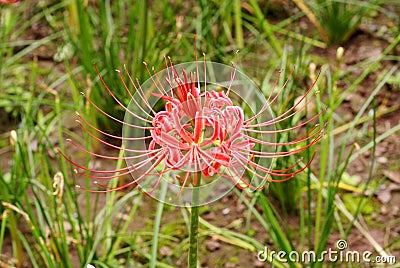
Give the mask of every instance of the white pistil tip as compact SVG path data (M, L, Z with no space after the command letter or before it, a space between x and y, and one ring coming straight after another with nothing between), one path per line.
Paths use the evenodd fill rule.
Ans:
M72 140L68 138L66 140L67 142L71 142Z
M79 118L80 116L80 115L78 111L75 111L75 113Z
M121 73L121 71L117 69L115 71L119 73Z
M146 67L147 65L147 64L144 60L143 63Z
M92 183L97 184L98 184L98 181L95 181Z
M313 63L313 62L309 64L309 69L311 74L315 74L316 68L317 67L315 63Z
M79 185L75 185L75 188L81 188L81 186Z
M74 169L74 173L78 173L78 170L76 169Z
M358 143L354 143L354 146L358 152L360 149L361 149L359 144Z
M81 95L85 96L85 93L84 92L80 92L81 94Z
M344 48L343 47L339 47L337 50L336 55L338 61L341 61L343 57L344 52Z

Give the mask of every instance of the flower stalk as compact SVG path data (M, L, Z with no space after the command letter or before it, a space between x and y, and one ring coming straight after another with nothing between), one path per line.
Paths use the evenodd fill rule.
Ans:
M199 187L201 182L201 174L198 174L197 179L197 183L194 187L194 189L192 199L192 204L195 204L191 208L190 229L189 246L188 263L188 267L191 268L195 268L197 267L198 255L198 240L199 232L198 228L199 224L199 210L200 206L195 205L199 203L200 189Z

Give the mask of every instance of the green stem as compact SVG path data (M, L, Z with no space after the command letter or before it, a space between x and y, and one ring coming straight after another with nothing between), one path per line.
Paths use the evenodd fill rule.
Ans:
M233 4L234 6L234 11L235 27L235 31L236 35L235 35L238 49L242 49L244 46L243 31L242 26L242 22L241 5L241 1L239 0L235 0Z
M269 43L278 56L281 57L283 54L281 47L274 35L273 29L272 25L268 22L263 13L257 1L255 0L249 0L249 5L253 8L255 16L261 24L261 26L267 38Z
M196 268L197 266L198 252L198 237L199 215L199 197L200 189L199 189L201 177L201 173L199 171L198 176L197 184L194 187L192 198L191 216L190 225L190 235L189 240L190 246L189 245L188 267L191 268Z

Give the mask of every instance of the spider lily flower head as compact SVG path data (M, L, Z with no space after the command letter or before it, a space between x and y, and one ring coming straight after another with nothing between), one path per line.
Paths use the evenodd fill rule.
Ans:
M112 98L126 111L124 120L118 119L106 113L86 96L86 100L101 113L123 125L122 136L114 136L97 128L80 116L79 124L90 136L107 146L123 151L126 167L115 170L98 170L85 167L75 162L61 151L61 155L77 168L77 173L93 179L98 189L87 189L92 192L108 192L138 185L142 191L161 201L180 206L196 206L217 200L227 193L234 187L256 190L262 189L270 182L280 182L288 180L308 167L312 160L299 166L301 160L284 169L274 169L274 160L298 154L318 142L323 137L323 128L315 123L322 112L317 114L293 127L277 129L277 125L296 116L313 100L307 97L312 93L315 81L310 88L287 110L274 118L270 106L276 102L285 85L275 92L276 82L267 100L250 79L237 69L236 65L231 66L205 61L198 61L175 65L166 58L166 69L152 75L146 65L151 78L142 84L132 78L126 70L126 74L135 91L133 95L123 77L122 72L118 71L122 85L132 99L127 107L116 97L99 74L101 82ZM294 132L308 124L312 124L308 132L295 139L285 142L276 142L275 138L278 133ZM133 180L111 189L106 183L99 183L100 179L107 181L130 174ZM83 147L70 140L72 145L94 157L115 160L120 158L86 151ZM122 145L117 146L97 137L94 132L120 140ZM200 198L196 204L192 203L193 190L197 187L200 192ZM295 147L289 151L284 149L291 146Z

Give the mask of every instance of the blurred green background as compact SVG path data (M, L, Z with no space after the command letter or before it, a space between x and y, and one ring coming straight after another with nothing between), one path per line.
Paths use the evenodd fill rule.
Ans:
M38 1L0 3L0 267L85 267L89 263L97 267L185 267L188 247L188 210L160 205L156 201L142 195L138 189L102 194L94 194L75 188L77 181L90 185L74 173L71 166L57 155L56 148L75 156L85 166L119 167L125 164L99 160L75 151L64 138L72 138L88 150L118 155L118 151L108 149L81 132L75 121L77 111L94 125L109 133L119 134L122 127L95 110L79 92L85 92L96 105L117 118L123 118L124 111L108 94L99 81L94 68L96 64L112 92L126 104L130 99L114 69L126 69L142 84L148 77L143 61L156 71L165 68L164 55L171 57L174 63L194 61L195 49L200 58L227 64L238 60L239 68L254 80L267 97L281 70L277 87L282 86L292 71L292 75L273 110L277 115L288 109L311 86L320 70L320 76L315 87L316 99L309 108L311 115L327 108L321 117L321 124L326 123L326 136L318 145L304 153L301 165L316 151L317 157L312 166L286 183L272 184L264 191L254 193L236 190L220 201L201 208L200 235L200 261L202 267L267 267L271 265L257 261L257 253L266 246L278 250L314 250L318 252L334 247L337 239L346 239L352 250L371 250L374 256L394 255L400 261L400 238L399 201L400 175L399 58L399 17L400 5L398 1L281 0L215 1L143 1L135 0L95 1L88 0ZM275 267L334 267L334 263L274 262ZM289 166L299 160L292 157L274 163L279 170ZM281 128L294 126L305 119L299 116L277 126ZM336 264L336 267L365 267L365 263ZM277 136L283 142L293 139L296 133Z

